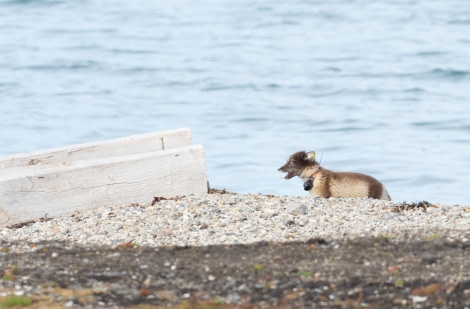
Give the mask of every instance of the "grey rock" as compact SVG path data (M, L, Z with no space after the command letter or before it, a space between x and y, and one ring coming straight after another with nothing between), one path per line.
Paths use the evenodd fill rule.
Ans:
M289 203L286 207L288 213L289 213L293 215L306 215L307 213L307 208L305 204L297 203Z

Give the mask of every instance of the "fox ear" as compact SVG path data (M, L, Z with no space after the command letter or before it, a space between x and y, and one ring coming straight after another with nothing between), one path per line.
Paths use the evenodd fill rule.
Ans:
M311 151L307 153L307 158L311 160L314 160L315 158L315 152L313 151Z

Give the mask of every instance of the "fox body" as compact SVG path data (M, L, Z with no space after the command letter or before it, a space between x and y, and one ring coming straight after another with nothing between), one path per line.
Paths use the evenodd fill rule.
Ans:
M291 155L285 164L277 170L287 173L284 179L290 179L296 176L300 177L304 182L304 189L314 196L326 198L333 197L356 198L362 198L366 197L385 200L391 200L389 195L383 184L371 176L359 173L349 172L337 172L322 168L315 159L315 152L300 151Z

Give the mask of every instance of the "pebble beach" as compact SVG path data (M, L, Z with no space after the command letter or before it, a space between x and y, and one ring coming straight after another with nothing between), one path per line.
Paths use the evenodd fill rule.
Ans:
M26 224L20 227L8 227L0 230L0 235L3 241L25 241L31 243L43 241L64 241L79 245L100 245L115 246L125 243L130 243L140 246L199 246L233 244L244 244L265 241L271 242L304 241L313 238L345 240L366 237L385 237L392 241L409 240L411 236L417 240L443 238L465 242L470 241L470 207L457 205L443 205L427 203L421 207L417 204L398 204L388 201L368 199L319 198L292 196L281 196L250 194L223 193L195 195L172 199L156 199L151 205L139 204L99 207L88 211L78 212L65 216L40 220Z

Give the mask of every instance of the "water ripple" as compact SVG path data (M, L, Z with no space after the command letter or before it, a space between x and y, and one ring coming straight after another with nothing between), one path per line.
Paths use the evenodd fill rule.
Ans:
M466 0L408 1L263 1L241 0L232 2L175 0L171 1L146 1L8 0L0 3L0 27L2 31L0 50L0 155L121 136L180 127L191 127L195 142L203 144L207 154L207 168L212 186L242 193L257 191L261 184L276 194L305 194L297 180L287 181L272 175L291 153L301 149L314 150L323 154L326 169L368 172L385 183L391 195L398 201L408 199L470 204L467 187L470 168L470 113L467 106L470 101L469 81L470 9Z
M98 70L102 69L102 65L100 63L90 60L86 60L84 61L70 61L72 62L64 61L57 61L51 64L39 64L24 66L20 66L14 69L17 70L42 71L51 72L64 71L75 71L80 70L87 71L91 69L94 70Z
M426 74L429 74L430 76L444 79L459 80L463 80L470 76L470 71L461 70L453 69L446 69L436 68Z

